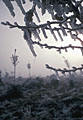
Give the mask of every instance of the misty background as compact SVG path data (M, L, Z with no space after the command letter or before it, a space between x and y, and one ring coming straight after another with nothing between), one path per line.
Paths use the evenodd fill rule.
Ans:
M28 77L28 73L27 64L30 63L31 65L31 75L34 76L44 76L49 75L54 73L54 72L49 70L45 68L45 64L48 64L54 67L58 68L62 68L66 67L64 60L62 56L65 56L66 60L67 58L69 62L71 67L73 66L77 66L79 67L83 60L83 57L80 50L74 50L69 49L68 52L64 52L64 49L60 55L55 49L50 50L43 48L42 50L39 46L35 45L34 47L37 54L37 55L36 59L32 54L26 42L23 37L23 33L21 30L14 28L16 29L11 29L7 27L0 24L0 71L1 69L3 73L8 72L11 74L13 72L13 68L10 57L11 57L14 52L14 49L17 49L17 54L19 57L19 63L17 66L17 76L23 76ZM3 21L8 21L12 23L14 23L16 20L18 24L23 25L25 24L23 20L24 20L24 17L21 12L18 6L17 6L15 2L14 5L16 16L13 18L10 14L8 10L2 1L3 0L0 0L0 23ZM58 42L55 41L53 37L50 33L48 30L48 39L45 39L41 33L41 39L42 39L44 43L48 43L50 45L61 46L70 45L68 44L76 45L80 45L80 42L78 41L71 40L71 38L69 36L65 37L63 42L58 38L59 39ZM44 23L52 18L50 16L48 13L43 16L42 17L41 12L42 11L38 10L40 12L38 12L41 19L41 23ZM31 3L28 2L24 7L26 11L30 9L31 7ZM34 21L38 24L39 24L36 19L34 15ZM80 35L79 37L81 37Z

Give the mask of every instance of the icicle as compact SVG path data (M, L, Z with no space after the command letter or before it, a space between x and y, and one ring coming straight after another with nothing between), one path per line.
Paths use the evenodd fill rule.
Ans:
M33 34L36 40L36 38L40 39L38 40L41 41L41 39L38 32L40 31L38 30L37 32L37 29L33 28L30 29ZM33 22L31 22L31 26L34 27L36 27L36 24Z
M25 4L26 3L25 0L22 0L22 3Z
M72 50L74 50L74 48L75 47L71 46Z
M63 13L63 9L60 7L63 7L59 4L60 5L56 4L54 10L55 8L55 12L59 15L57 16L62 16Z
M82 57L83 55L83 49L81 49Z
M64 61L67 67L70 69L70 65L67 59L63 56Z
M66 30L64 29L62 25L60 25L61 29L62 32L64 36L67 36Z
M69 32L69 33L72 39L72 32Z
M46 0L42 0L42 1L41 5L42 15L44 15L46 11Z
M38 21L39 23L40 21L40 19L36 10L35 8L34 13Z
M70 12L69 7L70 6L65 6L65 13L68 14Z
M25 15L25 11L22 5L21 0L15 0L17 4L21 10L24 15Z
M74 34L71 33L73 32L69 32L72 39L76 40L77 38L78 37Z
M67 49L68 48L65 48L65 52L68 52Z
M28 10L30 11L26 12L24 20L27 26L32 22L33 18L33 11L32 10Z
M61 73L65 75L65 71L61 71L63 72Z
M63 40L62 36L59 30L57 30L57 32L61 40L62 42Z
M68 27L68 26L66 22L65 21L64 25L67 29Z
M69 71L69 75L71 79L71 71Z
M56 76L58 80L59 78L59 74L57 70L55 70Z
M46 34L45 28L43 27L41 27L41 29L45 38L48 38Z
M59 54L61 54L61 50L60 49L58 50Z
M35 56L36 57L37 56L35 52L32 44L34 43L32 42L30 34L28 30L24 29L23 28L24 34L24 39L26 40L29 47L34 57Z
M81 34L83 34L83 29L79 29L78 33L79 32Z
M41 39L38 32L39 32L39 28L38 31L34 28L34 27L38 26L33 22L33 18L31 17L33 17L33 13L35 5L34 7L33 5L33 8L26 13L24 20L27 26L31 25L33 27L30 29L36 40L36 38L38 38L40 42L41 40Z
M55 34L52 29L51 24L50 26L49 22L47 22L51 33L56 41L58 41L58 40Z
M51 14L52 19L55 20L55 15L54 14L53 7L48 5L47 8L47 9L49 13L50 14Z
M40 29L38 27L37 29L38 33L40 33Z
M41 1L39 0L33 0L33 4L35 4L39 7L37 8L41 8L42 4L41 6Z
M70 65L67 59L64 60L64 61L67 67L70 68Z
M80 41L83 48L83 41L81 40Z
M33 36L34 34L35 40L37 38L40 42L41 40L41 39L36 29L32 30L32 32Z
M14 9L12 4L10 0L3 0L4 3L9 10L12 16L14 17L15 15L14 10L13 12Z
M80 18L83 22L83 6L80 5Z
M75 31L75 34L78 35L78 31Z
M76 18L71 18L71 21L69 23L72 28L75 28L79 26L79 25L76 24Z
M44 15L46 10L45 9L42 5L42 15Z
M81 74L83 74L83 66L82 69L80 71Z

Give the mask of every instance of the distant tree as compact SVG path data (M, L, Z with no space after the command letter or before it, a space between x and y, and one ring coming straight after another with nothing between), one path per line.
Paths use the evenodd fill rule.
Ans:
M2 0L6 6L9 10L12 16L14 17L16 13L14 11L14 7L15 7L13 3L16 2L18 7L20 8L24 17L25 26L21 25L20 25L16 22L13 24L7 21L8 22L2 22L2 24L7 25L11 28L17 28L23 31L24 33L24 38L28 44L29 47L33 55L36 57L37 55L34 49L34 46L35 44L41 46L39 47L44 47L50 49L55 49L60 53L63 51L61 50L65 50L66 53L68 49L69 48L73 49L72 50L76 48L81 50L81 51L83 55L83 42L81 38L78 36L81 34L83 34L83 0L28 0L30 1L24 0ZM47 44L45 44L41 43L42 39L41 41L40 33L42 32L45 39L47 39L49 35L46 33L48 33L48 29L50 31L56 41L58 41L58 37L56 36L56 32L61 40L62 41L64 40L64 36L66 36L70 35L72 39L77 40L79 40L82 46L74 46L71 44L67 46L61 47L54 46L50 46ZM52 17L52 21L49 21L49 18L46 22L45 20L46 23L41 24L41 20L39 15L38 14L38 9L41 9L42 17L48 10L48 12L51 16ZM26 2L32 2L32 8L30 9L26 12L23 6L23 4L26 4ZM35 23L33 17L33 15L35 15L37 19L40 24ZM32 33L34 37L38 39L39 40L34 41L32 38ZM65 72L63 71L62 71L63 73ZM72 69L75 70L77 69ZM65 71L67 71L66 69Z
M14 83L16 79L16 67L19 62L18 61L18 56L16 54L16 48L14 51L14 54L12 54L11 60L14 67Z

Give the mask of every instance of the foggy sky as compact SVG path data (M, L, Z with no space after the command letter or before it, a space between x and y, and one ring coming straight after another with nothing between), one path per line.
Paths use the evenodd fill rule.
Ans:
M81 54L80 50L68 50L70 51L66 53L62 51L62 54L60 54L54 50L42 49L36 45L35 46L35 50L37 54L37 56L35 59L31 52L26 42L23 38L23 33L21 30L15 29L11 29L7 27L0 24L0 70L4 71L3 72L3 73L7 71L7 72L11 73L13 71L13 67L10 58L14 51L14 49L17 49L17 54L19 57L19 63L17 66L17 76L24 76L28 77L28 72L27 65L29 61L31 64L31 75L34 76L43 76L53 74L54 72L49 70L45 68L45 64L48 64L57 68L62 68L66 67L64 60L62 56L65 56L68 60L71 66L80 66L83 60L83 56ZM10 14L8 10L2 2L1 0L0 3L0 23L3 21L9 21L12 23L14 23L16 20L18 24L24 25L24 20L23 22L24 17L21 13L21 12L18 7L15 7L15 9L16 15L14 19ZM60 40L57 42L54 40L52 35L48 31L49 36L48 39L45 39L41 33L41 39L42 39L44 43L48 43L49 45L64 46L72 43L74 45L80 45L80 43L72 40L71 39L70 37L66 37L64 38L64 42L60 42L62 41ZM41 21L45 23L46 22L44 21L49 19L49 15L47 14L48 15L44 15L44 17L41 17ZM31 8L31 4L27 4L25 7L25 11L26 10ZM37 22L36 18L34 16L35 21ZM39 13L40 15L40 12Z

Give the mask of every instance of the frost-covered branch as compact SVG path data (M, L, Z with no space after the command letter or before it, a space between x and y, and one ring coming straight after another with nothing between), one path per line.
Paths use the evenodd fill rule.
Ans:
M25 26L21 26L17 24L19 23L15 22L14 24L9 23L11 22L5 21L7 22L1 22L1 24L8 26L10 27L8 28L17 28L21 29L24 28L28 28Z
M7 21L5 22L1 22L1 24L8 26L10 27L8 28L12 28L27 29L31 29L29 30L33 29L31 30L35 29L34 30L38 29L42 29L40 30L42 31L45 38L47 38L47 36L45 30L50 30L51 31L51 35L52 33L55 38L55 34L54 31L57 31L58 34L61 39L63 38L61 38L62 36L60 33L61 30L64 36L65 34L67 37L67 32L70 33L71 38L74 39L72 38L80 39L77 37L78 33L81 33L82 35L83 31L82 33L83 27L83 26L76 27L72 29L73 28L65 27L60 24L64 23L62 22L51 21L53 22L46 21L48 22L44 24L36 25L33 21L31 24L25 25L24 26L20 25L16 22L13 23L15 24L11 24L11 23ZM50 26L53 24L58 24L58 27L54 27L54 28ZM74 31L76 32L76 35L71 33ZM66 31L67 30L69 31Z
M74 24L71 26L72 28L76 26L74 25L77 25L77 18L82 24L83 22L83 5L82 7L83 0L78 0L80 1L75 0L71 1L71 0L66 1L60 0L56 1L50 0L29 0L28 2L31 1L29 2L33 2L32 5L33 12L35 15L38 21L40 22L40 17L39 19L38 13L36 8L39 7L37 8L41 9L42 16L46 13L46 9L50 15L51 14L53 20L56 20L56 22L65 22L69 19L70 20L70 24ZM3 2L9 10L12 16L14 17L15 15L14 9L14 5L13 2L16 2L18 7L19 7L22 13L23 14L25 15L26 13L24 9L23 4L26 4L27 2L26 0L2 0ZM73 13L72 14L72 15L69 14Z
M6 25L8 25L10 28L19 27L32 28L36 28L34 29L45 27L47 27L47 29L50 29L46 26L54 24L61 24L65 22L68 18L63 21L57 21L59 22L55 21L47 21L46 23L34 26L28 24L28 26L21 26L17 24L17 22L14 23L16 24L11 24L11 23L7 21L8 22L1 22L1 24Z
M23 26L18 25L18 23L16 22L13 24L11 24L11 23L7 21L6 23L4 22L1 23L4 25L6 25L10 27L11 28L16 28L21 29L24 33L24 38L27 42L34 56L36 56L36 54L34 50L33 51L33 47L30 47L34 44L36 44L40 46L40 47L44 47L49 49L53 49L55 48L60 54L63 49L64 51L65 49L66 53L69 48L74 49L76 48L81 50L83 56L83 42L78 36L77 30L75 35L74 33L73 35L72 30L67 32L70 33L71 38L75 40L79 40L81 43L82 47L80 46L74 46L70 44L70 45L63 47L50 46L46 44L41 44L39 41L41 41L41 40L38 30L40 31L40 30L42 31L45 38L46 38L48 37L45 30L47 29L46 26L48 23L48 28L53 36L55 40L58 40L56 34L54 32L55 28L54 30L51 26L51 23L53 24L53 23L55 24L56 22L48 22L45 24L36 25L33 21L32 24L30 24ZM63 33L63 35L66 35L67 34L63 26L60 25L61 28L56 28L56 33L57 31L59 38L60 36L61 41L62 41L64 40L60 32L61 29ZM38 42L32 40L31 35L32 33L36 39L37 38L39 40ZM70 28L68 28L66 29L70 30ZM26 36L27 34L27 38Z
M64 21L62 22L50 21L52 22L48 21L46 21L48 22L43 24L37 25L35 23L35 26L31 24L28 24L28 26L24 25L26 26L19 25L17 22L13 22L15 23L13 24L8 21L4 22L1 22L1 24L9 26L9 28L21 28L19 29L23 28L27 29L32 28L36 29L41 28L45 28L43 29L49 30L50 28L47 26L54 24L62 25L60 24L64 23ZM53 31L62 30L62 29L63 28L64 29L69 31L67 32L77 31L77 29L79 33L79 30L83 30L83 26L79 25L78 27L71 28L62 26L62 27L61 29L60 25L59 27L56 27L52 28Z
M24 18L25 26L20 25L16 22L13 24L12 24L9 22L2 22L3 25L6 25L10 27L11 28L16 28L21 29L24 33L24 39L27 41L28 45L34 56L36 56L36 54L34 50L33 45L34 43L39 45L43 47L43 46L49 49L56 48L57 50L57 51L61 52L62 49L65 49L66 53L68 48L73 48L71 49L77 48L81 49L83 55L83 52L82 47L78 46L74 46L70 45L65 47L61 47L49 46L45 44L41 45L39 42L33 43L32 37L32 33L35 39L36 37L40 42L41 40L41 38L39 33L42 32L44 37L47 39L48 38L47 31L48 30L50 30L50 32L53 36L56 41L58 41L58 39L55 33L55 29L61 41L64 41L63 36L67 36L69 32L71 37L71 38L75 40L77 40L76 39L80 41L82 46L83 46L83 42L78 36L78 32L81 33L83 33L82 13L83 13L82 5L82 1L77 2L77 1L74 0L73 2L71 1L65 1L61 0L57 2L53 1L55 2L49 0L48 3L46 0L44 1L34 1L32 0L33 2L32 8L25 13L25 11L22 5L22 4L26 3L26 0L3 0L3 1L10 11L13 16L14 16L14 12L13 3L11 2L15 1L16 2L18 6L21 10L24 15ZM40 19L38 15L36 6L38 6L39 10L41 7L42 13L42 15L46 13L45 9L46 10L48 10L49 14L51 14L53 21L48 21L47 19L47 22L39 25L36 25L33 21L33 15L34 13L39 23L40 21ZM81 23L79 25L77 22L77 20L78 18ZM73 12L73 14L71 15L66 15L70 13ZM73 34L73 31L77 32L75 33L77 34ZM65 5L66 2L66 7ZM57 28L56 26L57 24ZM61 33L62 31L62 35Z
M83 69L83 65L82 63L81 67L72 67L72 69L65 69L67 68L62 69L58 68L60 69L57 69L48 65L49 64L46 64L46 68L52 70L56 72L61 72L62 74L74 72L79 71L77 70L82 71Z
M44 47L50 49L56 49L56 52L57 50L60 54L62 50L65 50L65 52L68 52L68 49L71 48L72 50L77 49L81 49L79 50L83 51L83 47L81 46L75 46L70 44L67 46L62 47L52 46L47 45L49 44L45 44L35 41L33 41L33 44L39 45L41 48ZM83 55L83 54L82 53L82 55Z

